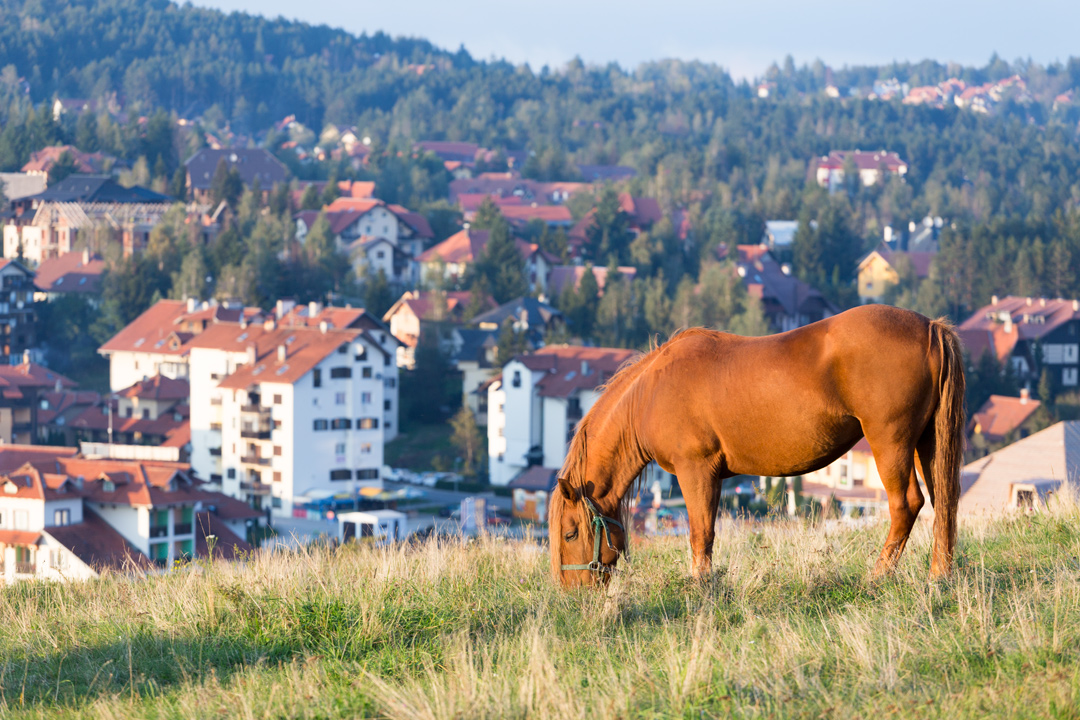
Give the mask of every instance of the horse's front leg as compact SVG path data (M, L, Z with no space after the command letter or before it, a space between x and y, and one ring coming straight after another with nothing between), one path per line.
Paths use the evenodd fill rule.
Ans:
M699 467L677 467L676 475L686 503L692 555L692 570L694 577L700 580L708 577L711 570L717 511L720 497L721 482L709 470Z

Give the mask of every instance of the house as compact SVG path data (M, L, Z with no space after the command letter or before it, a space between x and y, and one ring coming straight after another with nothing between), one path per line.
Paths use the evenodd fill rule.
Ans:
M636 235L651 228L654 224L662 219L663 215L658 202L654 198L636 197L624 192L619 194L620 210L626 215L630 232ZM580 258L583 246L587 244L589 231L593 224L596 211L594 207L568 231L568 241L572 255Z
M260 148L237 148L217 149L203 148L185 162L187 192L191 198L197 202L208 202L214 175L219 164L224 161L230 169L236 169L244 186L249 188L257 181L263 192L267 193L276 184L288 182L288 171L285 165L266 149Z
M548 228L570 228L573 224L573 218L568 207L564 205L540 205L534 204L501 204L497 205L502 215L514 229L523 230L532 220L538 220L544 223Z
M71 294L87 297L96 305L101 292L101 278L105 270L105 263L101 256L86 249L81 252L71 252L45 260L39 264L34 279L35 290L34 297L35 301L48 301L64 295Z
M778 263L764 245L738 245L737 250L736 271L744 284L749 296L762 302L763 313L775 331L781 332L797 328L831 316L838 312L837 308L817 290L792 275L790 266Z
M863 437L847 452L831 464L802 476L801 489L803 495L816 500L826 506L834 501L840 505L840 514L845 517L853 515L866 515L887 512L888 500L870 445Z
M78 442L76 430L71 426L71 422L88 409L102 404L102 397L98 392L69 389L62 386L58 389L45 390L38 393L37 425L38 429L37 442L46 445L76 446Z
M476 210L485 198L491 198L497 205L510 204L530 205L534 203L541 205L557 205L565 202L575 193L589 190L593 187L588 183L572 182L544 182L522 178L520 173L512 171L501 173L483 173L476 177L461 178L451 181L449 185L449 202L460 205L467 216Z
M431 283L442 277L453 280L464 277L467 268L480 257L489 237L489 232L485 230L477 230L466 227L425 251L416 259L420 264L421 282Z
M887 174L903 178L907 174L908 164L901 159L897 153L884 150L876 151L856 151L833 151L817 160L815 175L818 184L834 192L842 188L845 178L845 166L849 161L857 171L862 185L869 187L883 180L882 171Z
M1029 434L1027 424L1041 405L1040 401L1030 398L1030 391L1026 388L1022 388L1019 397L992 395L969 420L969 432L974 446L985 447L989 444L996 444L1004 442L1016 433L1021 439Z
M985 514L994 515L1013 510L1036 510L1044 506L1048 498L1060 488L1063 483L1074 483L1080 475L1080 421L1064 421L1029 436L966 465L961 472L961 494L959 508L961 515Z
M508 484L512 492L512 517L543 523L547 522L548 498L556 483L557 469L538 466L531 466Z
M597 390L628 360L636 354L634 350L560 345L549 345L532 354L518 356L505 365L500 379L488 386L488 422L489 476L491 484L504 486L531 466L560 467L564 461L568 444L578 422L598 398Z
M486 385L497 372L498 331L490 329L456 327L451 330L451 344L450 361L462 376L462 395L463 405L467 406L473 413L477 423L482 426L487 425L487 398Z
M980 309L958 326L957 331L972 363L977 363L984 353L990 353L998 363L1009 362L1018 380L1035 383L1043 370L1048 371L1053 382L1060 388L1076 388L1080 379L1080 300L1074 300L1008 296L1003 298L993 296L990 304Z
M162 219L171 206L166 203L110 203L46 202L38 205L32 213L11 219L4 227L4 251L11 257L23 257L27 262L39 265L47 260L76 251L79 245L95 244L100 246L103 241L120 245L126 257L145 250L152 230Z
M211 326L190 341L191 423L192 463L201 476L208 477L228 495L241 498L256 508L270 507L275 515L290 517L294 508L320 495L357 492L356 482L379 480L385 441L397 432L396 404L385 397L388 380L397 388L397 367L392 353L366 329L333 329L325 319L316 327L284 321L272 315L259 323L221 323Z
M891 250L883 245L867 254L858 264L858 291L861 304L883 302L889 288L898 284L900 280L896 267L897 262L908 262L916 277L921 280L928 277L935 253L929 252L908 252Z
M547 296L552 299L558 298L569 288L576 290L579 286L584 275L590 268L586 266L576 265L557 265L552 268L548 280ZM592 266L591 270L597 283L599 296L603 294L607 279L608 271L606 267ZM636 268L629 266L619 266L618 270L620 275L628 281L633 281L636 277Z
M77 385L71 380L40 365L30 362L27 352L21 365L0 364L0 443L12 443L31 444L40 438L39 414L45 393L73 388Z
M525 335L531 344L538 347L543 344L543 337L564 325L563 314L556 308L533 297L519 297L504 304L475 316L470 322L482 330L497 332L509 320L515 333Z
M391 333L401 343L396 351L398 367L412 368L415 361L415 350L425 329L433 325L448 324L453 325L463 323L465 311L473 302L472 293L464 291L406 291L383 316L383 321L388 324ZM495 302L489 298L484 298L481 304L484 309L495 308Z
M99 153L86 153L71 145L48 146L31 154L29 161L22 166L21 172L46 178L54 165L66 154L71 158L78 173L89 175L102 175L111 172L117 162L116 158Z
M0 365L25 362L27 352L31 352L36 346L36 320L34 312L34 273L16 259L0 259Z
M445 162L457 162L469 167L475 166L477 154L482 150L478 145L466 142L440 141L421 141L415 144L416 149L432 153Z
M8 583L26 579L75 580L95 577L104 572L144 571L167 566L181 559L209 556L207 535L216 535L215 557L233 558L252 549L245 536L260 523L261 515L237 501L210 490L192 474L186 464L91 459L78 456L73 448L13 445L0 447L0 575Z

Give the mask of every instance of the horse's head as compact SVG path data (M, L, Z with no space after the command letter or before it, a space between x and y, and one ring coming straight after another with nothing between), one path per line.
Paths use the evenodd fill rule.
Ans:
M608 581L621 554L625 553L627 539L625 529L618 515L618 507L604 511L590 495L591 483L582 488L574 486L565 477L560 477L550 504L549 531L553 575L566 587L604 583Z

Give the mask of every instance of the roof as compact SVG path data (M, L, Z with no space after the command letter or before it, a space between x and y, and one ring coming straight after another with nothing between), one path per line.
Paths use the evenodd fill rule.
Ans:
M1080 476L1080 421L1061 422L1010 445L965 466L961 475L960 513L998 512L1008 508L1014 484L1028 484L1051 490L1063 481L1075 482Z
M562 318L562 313L556 308L531 297L518 297L498 307L475 316L470 322L475 325L480 325L490 323L500 325L507 319L512 317L519 320L524 316L528 325L533 328L541 328L547 326L554 320Z
M499 203L498 207L503 216L512 223L526 223L535 219L540 220L549 225L571 225L573 221L569 208L564 205L539 205L535 204L525 205Z
M105 354L116 352L140 352L164 355L182 356L187 354L189 341L206 327L221 323L238 323L242 316L251 321L261 316L261 309L205 303L201 305L189 304L179 300L160 300L140 315L99 348L99 352Z
M633 223L640 225L650 225L662 219L662 212L658 203L655 199L646 197L635 197L627 193L619 193L620 208L630 216Z
M489 236L489 231L465 228L427 250L418 256L417 260L423 263L436 261L440 259L447 263L468 263L475 262L482 252L487 243Z
M77 172L91 174L106 172L108 170L107 165L114 159L99 153L85 153L70 145L48 146L31 154L30 159L21 169L23 173L46 174L65 152L73 159Z
M399 220L407 225L418 237L428 239L434 237L434 233L428 221L422 214L408 210L402 206L390 203L387 207Z
M45 191L23 199L41 202L117 203L169 204L173 202L169 197L140 186L123 187L110 177L98 175L76 175L69 176L49 187Z
M237 559L242 553L249 553L253 550L252 546L233 532L220 517L210 512L198 512L194 517L196 553L198 557L209 557L209 545L206 538L210 535L216 536L213 553L214 557L229 560ZM254 516L261 516L259 512Z
M139 416L127 417L112 416L111 421L105 405L95 405L87 408L67 423L70 427L87 430L108 430L111 424L113 431L117 433L138 433L144 436L168 437L187 421L181 413L167 412L154 419ZM175 415L180 415L179 420Z
M257 179L263 189L269 190L274 183L285 183L288 179L288 171L284 164L266 150L261 148L240 148L208 149L200 150L185 163L192 188L207 191L211 186L214 174L221 160L225 160L229 167L237 170L243 183L249 186Z
M1039 401L1024 397L1013 397L997 395L992 395L971 418L971 427L989 439L995 440L1001 440L1021 426L1041 405Z
M875 256L879 257L894 268L898 258L906 257L910 262L917 277L921 279L928 277L933 260L937 253L926 251L906 251L892 250L885 247L881 247L872 251L861 260L858 267L862 269Z
M436 313L435 302L438 295L431 291L407 291L402 296L387 312L383 318L386 322L404 306L419 319L430 320L442 315L451 320L460 318L461 313L471 301L473 294L469 291L447 291L442 293L445 297L445 308L443 313ZM484 303L490 307L496 307L495 301L488 297Z
M83 522L62 526L46 527L45 532L70 551L83 562L98 572L103 570L124 571L135 569L148 569L154 566L149 559L125 540L122 535L90 509L83 507Z
M473 143L445 141L420 141L415 146L434 154L443 160L470 163L474 162L477 154L480 150L479 146Z
M42 173L31 174L27 172L16 173L12 172L1 172L0 177L0 189L5 197L10 201L19 199L40 193L46 189L47 176Z
M25 363L18 365L0 365L0 392L4 397L13 399L23 397L22 388L39 389L73 388L78 384L62 375L35 363Z
M638 354L636 350L563 345L549 345L529 355L518 356L514 359L532 370L546 373L536 384L541 397L565 397L582 390L592 390L608 381L625 362Z
M91 255L87 252L69 252L54 258L47 259L40 263L36 271L35 286L43 292L67 292L96 294L100 292L100 281L105 269L105 263L101 256L96 254Z
M185 379L178 379L170 378L158 375L137 382L131 386L122 390L118 394L123 397L130 398L136 397L149 400L179 400L188 398L190 394L189 382Z
M41 536L41 532L31 531L0 530L0 544L11 545L36 545Z
M586 266L559 265L552 268L548 279L549 294L553 297L559 296L567 286L577 289L586 271ZM608 271L606 267L594 266L592 270L601 295L606 284ZM617 268L622 276L629 280L633 280L636 276L637 269L629 266L621 267Z
M53 460L59 457L69 457L78 454L78 448L57 446L6 444L0 444L0 473L7 474L28 463L35 463L46 460Z
M1080 319L1080 301L1076 300L1007 296L979 309L957 327L958 333L970 357L976 361L986 350L994 353L999 361L1009 356L1019 341L1037 340L1070 321Z
M483 367L488 367L487 358L488 350L495 347L497 343L498 330L490 329L468 328L461 327L453 329L459 340L452 358L452 362L478 362Z
M238 324L219 324L209 328L191 341L191 348L210 348L239 353L247 352L253 347L256 357L255 362L242 365L220 382L219 387L225 389L245 389L257 383L292 384L299 380L343 344L359 338L365 332L358 330L328 330L324 332L317 328L284 325L254 324L243 327ZM376 351L386 355L385 350L369 337L368 341ZM286 348L284 360L279 359L279 347Z
M782 310L784 314L791 316L799 314L810 304L819 304L835 313L836 309L829 303L819 291L788 272L773 257L766 246L758 245L738 245L737 267L749 294L765 303L767 316L771 306Z
M556 479L557 469L547 468L539 466L531 466L524 471L508 484L508 487L514 489L521 489L529 491L550 491L554 486Z
M31 462L26 462L15 470L0 476L0 497L45 500L52 500L81 495L66 475L49 472L50 468L43 465L44 471Z

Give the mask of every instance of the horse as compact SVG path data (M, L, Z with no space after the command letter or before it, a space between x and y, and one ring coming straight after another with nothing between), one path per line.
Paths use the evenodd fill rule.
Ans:
M611 377L577 427L549 503L549 539L552 577L566 586L606 583L627 547L626 517L634 483L650 460L676 476L686 501L693 575L701 580L710 574L717 513L723 479L740 474L777 477L801 475L832 464L864 436L870 444L888 500L891 527L871 575L876 578L892 570L900 558L924 500L916 470L917 463L935 512L930 579L947 578L952 568L963 449L965 383L961 348L957 333L945 319L932 320L912 311L868 304L791 331L763 337L744 337L702 328L685 329L651 351L630 359Z

